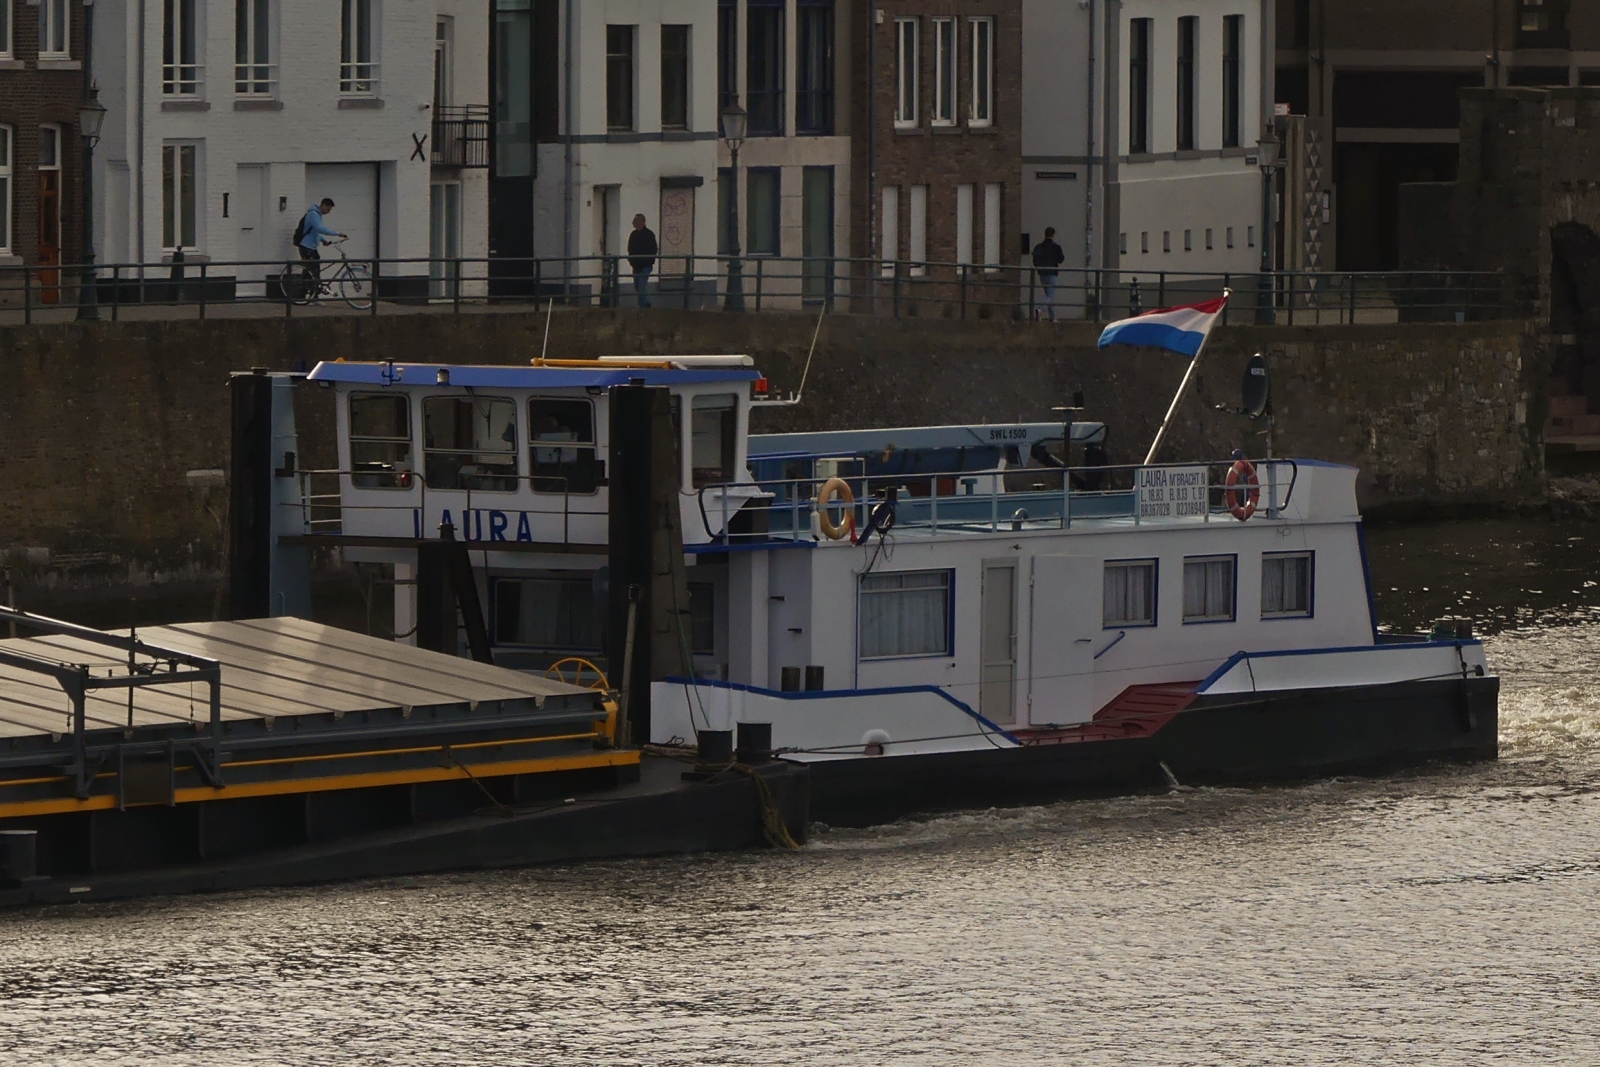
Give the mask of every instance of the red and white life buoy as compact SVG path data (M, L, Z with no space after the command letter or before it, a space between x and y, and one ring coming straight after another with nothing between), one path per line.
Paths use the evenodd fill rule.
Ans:
M1224 500L1232 515L1241 522L1246 521L1255 513L1260 499L1259 480L1254 467L1247 459L1240 458L1230 468L1226 477L1227 490ZM1247 487L1247 491L1238 487L1242 484Z

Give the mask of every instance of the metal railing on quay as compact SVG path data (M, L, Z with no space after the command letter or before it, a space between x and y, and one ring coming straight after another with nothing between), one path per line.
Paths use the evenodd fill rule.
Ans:
M522 306L680 309L761 312L817 309L883 317L946 320L1074 320L1101 323L1155 309L1207 300L1233 290L1223 324L1331 325L1418 322L1455 323L1522 317L1530 313L1531 297L1526 281L1506 273L1445 272L1200 273L1122 270L1060 270L1052 280L1030 266L933 263L828 257L658 255L647 275L636 275L627 256L601 255L559 259L499 257L353 257L335 247L313 266L291 252L282 258L218 261L187 251L169 254L160 263L0 267L0 322L56 321L74 316L104 318L401 312L409 310L463 312ZM469 161L481 146L466 133L437 150Z

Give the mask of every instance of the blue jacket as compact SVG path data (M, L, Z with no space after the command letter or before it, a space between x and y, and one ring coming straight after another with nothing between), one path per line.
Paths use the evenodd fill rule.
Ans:
M318 205L312 205L304 216L304 234L300 242L300 246L309 249L315 249L321 237L340 237L339 231L328 229L323 220L323 215Z

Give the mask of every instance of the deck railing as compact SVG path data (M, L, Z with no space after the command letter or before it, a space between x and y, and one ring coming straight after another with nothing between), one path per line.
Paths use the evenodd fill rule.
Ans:
M1228 287L1234 291L1223 324L1270 322L1286 325L1460 322L1526 317L1536 294L1536 282L1503 272L1200 273L1130 270L1062 270L1048 289L1037 271L1028 266L893 262L836 257L712 256L669 252L658 256L646 287L652 308L759 312L816 309L898 318L1019 321L1048 319L1106 321L1157 308L1212 299ZM537 306L636 308L643 303L627 257L602 255L561 259L496 257L350 258L361 277L306 300L301 282L307 269L289 249L287 222L278 236L286 256L221 262L184 251L153 263L0 267L0 323L50 321L90 312L101 318L364 313L373 315L423 308L461 313L492 307ZM484 147L466 125L458 132L442 118L433 151L473 167ZM336 256L322 260L321 277L329 280L340 264Z

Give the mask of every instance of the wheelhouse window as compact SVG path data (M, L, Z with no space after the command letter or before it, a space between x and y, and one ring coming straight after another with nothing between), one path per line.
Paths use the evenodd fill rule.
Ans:
M796 125L798 133L812 135L832 135L834 131L834 0L799 0L797 8L798 29Z
M1263 618L1309 617L1312 613L1313 554L1308 552L1265 554L1262 560L1261 614Z
M530 471L533 490L538 493L567 494L593 494L604 481L602 467L597 457L593 409L590 401L575 399L534 398L529 401L529 425Z
M38 0L38 50L41 58L67 58L70 53L69 18L70 0Z
M1232 621L1235 617L1235 556L1187 557L1184 564L1184 622Z
M895 125L901 127L914 127L918 123L919 61L918 36L919 24L915 18L898 18L895 23L896 43L896 98Z
M414 469L409 396L399 392L353 393L348 404L351 477L353 487L367 489L393 489L410 487L409 473Z
M340 93L347 95L367 95L377 92L378 67L375 43L376 0L342 0L340 68Z
M1110 561L1104 565L1103 594L1103 623L1104 627L1153 626L1156 622L1155 609L1157 562L1153 560Z
M236 0L235 23L235 93L242 95L268 95L273 92L275 82L273 65L271 61L271 0Z
M515 405L511 399L468 396L442 396L423 399L425 480L429 489L509 492L517 489L517 450Z
M993 82L994 18L982 17L970 19L971 49L971 94L968 124L974 126L987 126L993 123Z
M951 642L951 597L952 571L929 571L862 575L859 588L859 655L862 660L908 657L949 655Z
M696 395L691 400L690 445L692 483L695 488L732 482L734 477L737 412L737 401L734 394Z
M163 27L163 94L167 96L197 95L200 88L200 65L198 59L199 30L197 24L197 0L164 0Z
M598 604L593 576L552 575L525 579L497 579L494 589L494 636L497 644L531 646L538 649L562 652L591 652L600 650L600 618L603 608Z

